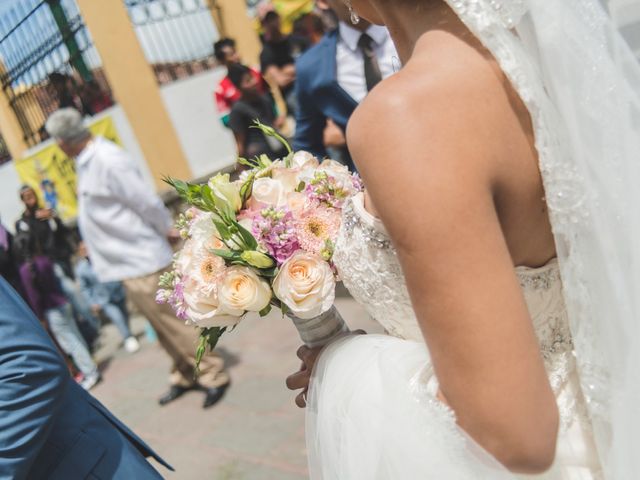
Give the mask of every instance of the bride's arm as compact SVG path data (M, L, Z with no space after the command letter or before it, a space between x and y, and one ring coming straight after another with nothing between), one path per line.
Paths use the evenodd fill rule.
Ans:
M507 467L515 471L534 472L548 468L554 456L559 414L550 388L530 318L503 234L494 203L495 187L503 180L504 164L512 150L505 122L511 120L492 99L499 91L478 91L482 79L458 80L458 85L429 79L430 72L421 76L422 82L418 87L403 78L386 82L373 91L351 120L348 133L349 146L378 212L388 229L399 254L414 307L430 351L442 392L456 414L460 426Z

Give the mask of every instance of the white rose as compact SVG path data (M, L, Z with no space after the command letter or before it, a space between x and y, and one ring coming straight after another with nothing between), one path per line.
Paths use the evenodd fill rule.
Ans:
M297 168L288 168L281 167L277 168L274 168L272 172L272 179L278 181L282 184L284 189L286 193L290 193L295 191L298 186L299 182L299 175L301 170Z
M293 156L291 160L291 166L294 168L304 169L309 168L318 168L319 163L315 156L308 152L304 151L297 151Z
M259 208L259 204L264 204L268 206L277 207L284 205L286 201L285 194L286 193L283 184L279 181L269 178L259 178L254 183L251 198L251 203L255 208Z
M184 300L187 306L186 313L191 323L201 328L211 328L216 327L220 328L235 326L241 319L241 315L232 315L227 312L222 312L219 306L218 296L215 288L209 289L205 289L199 288L198 283L194 281L189 281L185 283L184 292Z
M259 312L265 309L271 301L272 293L268 283L260 278L253 270L243 266L235 266L229 268L226 273L219 286L218 296L220 303L220 308L225 312L231 315L239 316L248 311L255 312Z
M302 319L311 319L329 310L333 304L335 297L335 280L334 275L327 262L318 256L301 251L299 251L287 260L282 266L273 283L273 289L275 294L292 312L296 316Z
M324 170L328 172L335 173L349 174L348 167L334 160L330 159L326 159L320 164L319 169Z

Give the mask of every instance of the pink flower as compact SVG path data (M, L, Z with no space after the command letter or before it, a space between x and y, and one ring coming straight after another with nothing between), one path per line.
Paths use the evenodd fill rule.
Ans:
M299 249L298 240L296 236L295 221L292 213L285 208L267 208L254 218L253 225L253 234L263 248L264 247L271 256L275 258L278 265L281 265L285 261Z
M296 223L296 233L301 248L310 253L317 254L321 254L326 247L328 242L335 243L341 224L341 219L339 211L324 207L317 207L319 208L309 209L303 213Z
M177 317L182 320L187 320L186 307L184 299L184 285L182 279L176 279L173 289L162 289L158 290L155 299L157 304L169 304L175 312Z

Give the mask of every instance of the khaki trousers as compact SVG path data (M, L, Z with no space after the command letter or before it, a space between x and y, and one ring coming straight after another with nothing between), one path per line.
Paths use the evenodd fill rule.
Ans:
M224 360L216 351L208 352L204 355L200 364L200 373L196 381L194 376L195 368L195 354L198 342L198 329L185 325L183 320L177 318L172 308L168 304L160 305L155 302L159 279L164 270L146 276L125 280L124 283L130 299L147 319L155 330L160 344L173 360L173 364L170 379L171 384L186 387L193 386L197 383L206 388L219 387L229 383L229 377L224 370Z

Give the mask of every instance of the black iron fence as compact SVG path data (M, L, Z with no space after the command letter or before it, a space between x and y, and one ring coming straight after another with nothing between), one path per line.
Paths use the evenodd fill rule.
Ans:
M4 140L0 134L0 165L9 162L12 158L10 153Z
M213 43L219 36L206 0L124 0L137 35L147 60L153 67L158 83L163 84L178 80L217 66L213 55Z
M90 116L113 104L109 87L101 67L100 59L74 0L21 0L0 16L0 86L7 97L22 129L25 141L30 147L47 138L43 126L49 114L61 107L73 107Z

